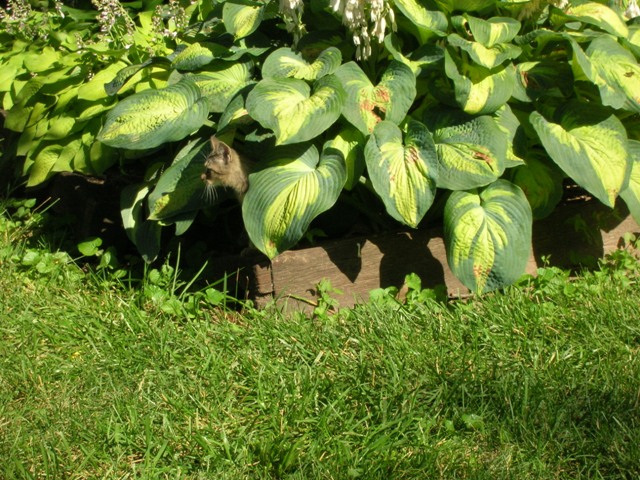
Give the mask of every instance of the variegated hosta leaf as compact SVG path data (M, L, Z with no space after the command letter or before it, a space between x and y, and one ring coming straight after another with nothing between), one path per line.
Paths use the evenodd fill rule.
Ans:
M466 64L459 67L448 48L445 52L445 70L447 77L453 80L456 99L457 104L468 114L485 114L494 112L508 101L515 87L515 69L513 65L501 66L491 70L478 65ZM466 72L461 75L459 68Z
M454 33L449 35L448 40L449 45L460 48L468 53L471 59L479 65L489 69L493 69L508 60L512 60L518 57L523 52L520 47L507 43L497 44L491 47L486 47L480 43L468 41Z
M247 96L246 107L250 115L264 127L275 131L277 145L303 142L316 137L327 129L339 118L345 98L345 93L339 80L335 75L328 75L317 80L313 86L313 93L305 81L292 78L267 78L259 82Z
M197 42L194 42L175 55L172 60L172 67L175 69L185 71L191 71L196 70L212 62L215 57L214 53L211 48Z
M574 70L579 68L582 72L577 72L577 76L582 73L599 88L602 103L617 109L624 109L640 114L640 67L632 53L628 51L609 36L602 36L592 41L585 55L578 43L572 40L572 44L575 61L573 65Z
M628 186L619 193L627 205L632 216L636 222L640 225L640 141L634 140L629 140L629 153L633 163Z
M526 160L526 164L515 168L511 176L512 181L522 189L526 196L531 206L534 219L541 219L547 217L555 208L562 198L563 194L563 174L556 165L549 160L547 155L543 152L534 150L527 153Z
M149 220L156 220L167 224L184 213L197 210L205 206L205 185L201 178L204 168L203 163L211 148L209 141L199 142L193 141L179 152L172 165L163 172L153 190L148 197Z
M149 149L168 142L180 140L199 128L207 118L209 110L208 102L197 85L191 80L183 78L178 83L161 90L146 90L127 97L108 112L105 124L97 137L100 141L112 147L132 149Z
M219 113L224 111L230 101L240 90L253 82L251 78L252 65L249 63L232 63L221 61L204 71L193 74L186 75L186 77L194 81L208 101L210 111Z
M383 74L379 84L375 86L371 83L366 75L355 62L349 62L339 67L336 73L345 89L347 96L342 113L348 121L358 128L363 134L368 135L372 132L376 124L384 119L397 124L403 121L416 96L416 78L410 67L400 62L393 60Z
M631 162L627 153L627 136L626 131L620 120L607 109L593 105L581 104L576 101L567 105L558 123L549 121L536 111L531 113L530 120L544 147L555 163L561 167L563 171L607 206L613 207L619 193L628 183Z
M525 152L528 147L520 121L513 112L508 104L506 104L494 113L494 117L497 125L501 130L507 134L507 150L504 167L507 168L523 165L525 161L519 156L524 154L520 152Z
M273 77L276 78L284 78L291 77L306 80L314 80L335 72L342 62L342 55L339 49L332 47L326 49L320 53L316 60L310 63L303 59L301 54L294 52L288 47L283 47L272 52L264 62L261 70L263 78Z
M295 145L277 149L271 154L278 159L277 164L250 175L250 186L243 203L243 216L246 229L254 246L271 258L293 246L302 238L312 220L318 215L334 205L346 181L346 172L342 155L335 149L326 148L321 157L315 146Z
M424 124L411 119L407 125L404 140L401 129L392 122L384 121L377 124L365 148L365 157L369 176L376 191L384 202L387 211L393 218L411 227L416 227L433 202L436 189L437 162L435 146L431 135Z
M416 77L429 68L440 64L444 57L444 50L441 46L433 44L426 44L408 53L408 57L404 55L401 50L401 43L399 37L394 34L390 34L385 37L384 44L387 50L391 55L393 59L402 63L410 67Z
M448 23L446 15L442 12L438 11L429 11L416 0L395 0L394 3L398 10L411 21L411 26L415 31L416 36L421 44L425 44L431 38L435 36L445 36L448 28Z
M571 2L569 7L560 14L571 20L577 20L584 23L598 27L607 32L619 37L624 38L628 37L628 28L624 20L617 12L603 4L588 1L586 2ZM554 12L559 11L554 8Z
M433 136L438 156L438 187L453 190L467 190L487 185L497 179L504 172L509 135L499 127L495 119L490 116L473 117L456 110L428 110L422 119Z
M228 0L224 2L223 11L223 23L228 33L233 35L238 39L248 36L256 30L262 21L264 13L264 3L258 1L246 0Z
M506 286L514 282L524 273L531 249L532 213L527 199L519 187L505 180L498 180L480 192L453 192L447 201L444 213L444 236L449 267L462 283L475 293L482 293Z
M465 15L465 19L467 20L469 29L475 41L488 48L490 48L502 43L506 43L510 42L515 38L519 31L521 26L520 22L512 18L504 17L493 17L486 20L468 15Z
M342 154L345 160L347 176L344 188L351 191L359 182L365 168L364 150L365 138L363 134L353 126L349 125L341 130L334 138L325 144L324 148L333 148L339 150Z
M447 0L447 2L441 2L447 4L447 8L453 11L460 11L467 12L483 10L497 3L497 0Z

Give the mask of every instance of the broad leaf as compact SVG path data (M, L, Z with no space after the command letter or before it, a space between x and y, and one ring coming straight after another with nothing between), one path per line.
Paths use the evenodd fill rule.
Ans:
M576 76L582 73L599 88L602 104L618 109L624 109L640 114L640 67L633 55L609 36L602 36L592 41L585 54L577 43L572 40L574 59L574 71L579 67L581 71L576 72Z
M145 184L143 185L129 185L122 190L120 201L121 215L126 234L134 244L145 261L149 263L156 259L160 250L160 244L161 228L158 222L146 220L144 209L144 200L150 189L149 185Z
M636 222L640 225L640 141L634 140L629 140L629 152L633 163L628 186L619 193L627 205L632 216Z
M346 173L343 158L339 151L334 149L325 149L321 157L315 146L296 145L277 149L273 152L273 156L278 159L277 163L250 176L250 187L244 200L242 210L246 229L254 246L271 258L293 246L302 238L312 220L318 215L334 205L346 181Z
M522 62L517 65L516 70L516 78L515 87L513 93L513 98L523 102L531 102L543 97L553 97L562 98L570 96L573 92L573 81L572 72L570 67L566 62L546 61L538 61L534 62Z
M515 87L515 69L513 65L501 66L491 70L478 65L464 64L461 59L454 60L449 48L445 52L445 73L454 83L456 102L468 114L485 114L494 112L508 101ZM460 66L456 63L460 61Z
M351 191L359 182L365 168L364 148L365 142L365 138L363 134L353 126L350 125L340 130L333 139L326 143L324 148L331 148L339 150L342 154L345 160L347 176L344 188Z
M345 98L345 93L339 80L335 75L329 75L319 79L314 83L313 92L305 81L291 78L270 78L264 79L257 84L249 94L246 101L246 107L251 117L258 121L263 127L271 129L275 132L278 145L303 142L314 138L326 130L339 118Z
M465 19L467 20L469 29L475 41L488 48L496 46L500 44L510 42L515 38L519 31L521 26L520 22L512 18L504 17L493 17L486 20L468 15L465 15Z
M528 201L520 188L505 180L498 180L479 193L473 192L453 192L447 201L444 213L444 236L449 267L465 286L475 293L484 293L513 283L524 273L531 249L532 214Z
M205 206L205 185L201 178L204 168L203 163L210 150L210 141L196 143L192 142L179 152L173 164L163 172L153 190L149 195L148 199L149 219L169 223L168 221L187 212L192 212Z
M515 59L523 52L520 47L508 43L498 44L491 47L486 47L480 43L468 41L456 34L450 34L448 38L449 45L460 48L468 53L470 57L475 63L488 69L496 68L506 61Z
M194 81L201 91L203 96L207 98L210 111L219 113L224 111L231 99L242 89L253 82L251 78L251 63L231 63L220 61L211 66L206 70L198 73L185 75L186 77Z
M77 98L81 100L89 100L94 101L103 99L109 96L105 87L105 82L114 78L126 65L123 61L119 61L109 65L109 66L95 74L91 80L83 84L78 90Z
M196 70L210 63L214 60L215 56L211 48L198 42L194 42L183 49L173 57L171 65L173 69L191 71Z
M207 100L202 94L201 90L193 81L183 78L178 83L161 90L146 90L127 97L119 103L107 114L105 124L98 136L99 140L111 147L133 149L149 149L168 142L180 140L196 130L204 123L208 115L209 109Z
M371 83L365 74L355 62L349 62L343 65L336 71L336 75L340 80L346 91L347 96L342 113L348 121L358 128L363 134L368 135L372 132L376 124L384 119L397 124L403 121L416 96L416 81L414 73L409 66L394 60L383 74L379 84L375 86Z
M467 190L486 185L496 180L504 172L507 150L508 134L498 126L496 120L489 116L472 117L457 110L429 110L425 112L423 121L432 133L438 156L438 165L437 186L443 188L453 190Z
M598 27L607 32L619 37L624 38L628 37L628 28L623 19L617 12L605 5L599 3L586 1L578 1L574 0L567 9L559 14L571 20L577 20L584 23ZM554 13L560 10L554 9Z
M433 202L436 189L437 163L436 150L431 134L423 124L412 119L407 125L404 139L401 129L392 122L384 121L377 124L365 148L365 155L369 176L376 191L384 202L387 212L395 219L411 227L416 227Z
M624 125L606 108L573 102L566 106L557 123L549 121L536 111L531 113L530 120L544 147L555 163L561 167L563 171L607 206L613 207L618 193L627 186L631 164L627 151L627 137Z
M416 0L395 0L394 3L398 10L410 20L416 36L421 44L425 44L431 38L435 36L445 36L448 28L448 23L446 15L442 12L438 11L429 11Z
M556 165L552 163L544 152L534 150L527 153L525 164L514 169L511 175L512 181L522 189L531 206L534 219L542 219L548 216L555 208L562 198L563 194L563 174Z
M263 2L244 0L228 0L224 2L223 11L223 22L228 33L234 35L236 39L246 37L255 31L261 23L264 13Z
M334 47L327 48L311 63L304 60L301 54L294 52L288 47L283 47L272 52L264 62L261 72L263 77L285 78L290 77L306 80L314 80L335 72L342 62L342 56L340 50Z

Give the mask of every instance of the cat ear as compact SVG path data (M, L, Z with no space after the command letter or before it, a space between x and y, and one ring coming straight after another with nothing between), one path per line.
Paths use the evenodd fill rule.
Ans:
M230 147L226 144L218 139L213 135L210 140L211 144L212 152L222 156L226 165L230 160Z

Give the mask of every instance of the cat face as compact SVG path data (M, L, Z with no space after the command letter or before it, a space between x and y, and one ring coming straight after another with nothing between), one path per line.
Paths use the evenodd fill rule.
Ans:
M225 178L232 174L234 170L233 162L238 160L232 154L231 149L224 143L212 136L211 141L212 150L205 160L204 164L205 170L201 177L204 182L211 185L225 185L228 183Z

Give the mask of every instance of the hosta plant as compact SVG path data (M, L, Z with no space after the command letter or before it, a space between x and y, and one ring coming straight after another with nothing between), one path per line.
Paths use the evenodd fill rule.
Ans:
M123 220L131 238L149 261L158 253L161 227L171 225L181 234L207 205L199 179L210 136L214 134L256 161L241 213L252 244L270 258L297 244L317 216L330 209L341 198L358 198L358 191L374 192L388 216L408 227L418 227L434 206L444 204L443 217L448 261L456 276L474 292L485 292L514 282L523 272L531 247L531 221L546 217L561 199L563 181L568 177L609 207L621 196L636 219L640 219L637 144L640 139L640 23L632 18L635 3L559 2L375 0L371 1L231 0L193 3L184 10L185 28L173 26L176 36L145 55L115 55L89 83L83 76L77 86L91 111L81 116L53 75L64 60L66 80L73 84L74 63L54 49L52 68L27 79L16 73L14 85L4 95L8 127L21 132L18 154L26 156L24 171L31 186L46 180L51 172L68 168L83 172L101 172L113 162L106 153L146 165L147 175L123 193ZM131 13L134 46L144 41L152 13ZM2 63L25 73L31 64L10 53L29 49L15 39L13 47L1 55ZM76 162L75 141L90 152ZM45 118L54 129L39 124Z

